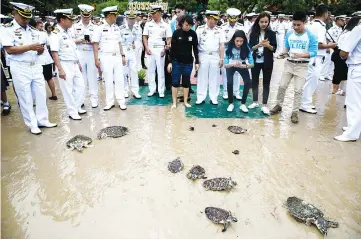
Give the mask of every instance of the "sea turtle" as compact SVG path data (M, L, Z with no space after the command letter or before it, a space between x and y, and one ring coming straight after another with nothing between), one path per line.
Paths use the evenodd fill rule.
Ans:
M295 197L289 197L286 202L286 207L291 215L292 216L297 220L301 222L304 222L308 226L312 224L316 225L316 226L322 234L327 235L327 229L331 227L336 228L340 225L336 222L335 222L327 220L323 217L324 215L322 211L313 205L309 203L304 202L302 199Z
M241 134L247 132L247 129L243 129L242 127L236 126L229 126L228 129L229 131L235 134Z
M194 131L196 129L192 126L190 126L189 129L190 131Z
M240 154L239 153L239 150L234 150L232 153L236 155Z
M92 139L86 136L82 135L76 135L76 136L72 138L68 141L66 142L66 146L71 150L77 149L80 153L81 152L83 151L83 147L93 147L93 145L89 145L92 143Z
M100 139L108 137L116 138L121 137L127 135L129 131L128 128L121 126L109 126L111 127L102 128L98 134L98 139Z
M203 187L207 189L206 190L220 191L225 190L229 190L233 187L237 185L237 183L230 178L212 178L214 179L210 179L203 182Z
M173 173L177 173L181 171L182 170L184 166L179 157L174 160L170 162L169 162L168 166L168 170Z
M208 207L206 208L205 209L205 213L208 219L213 222L219 224L223 224L224 226L222 232L225 232L229 226L232 221L235 222L239 221L234 217L232 216L231 212L220 208L212 207Z
M187 174L187 178L192 180L199 179L205 179L208 177L205 177L205 169L202 167L198 165L197 166L193 166L189 171Z
M215 124L213 124L212 127L217 127L217 125Z

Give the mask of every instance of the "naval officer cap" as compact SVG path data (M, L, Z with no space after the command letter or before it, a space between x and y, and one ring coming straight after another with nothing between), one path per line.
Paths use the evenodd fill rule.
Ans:
M211 17L217 20L220 18L220 12L215 10L216 11L206 10L205 14L207 17Z
M352 16L357 16L361 17L361 11L358 11L354 13L353 12Z
M345 20L347 16L348 15L338 15L340 16L336 16L336 20Z
M102 8L102 13L105 14L116 14L117 16L118 12L118 6L111 6L107 7L103 9Z
M136 18L136 14L132 11L127 11L123 14L129 19L135 19Z
M284 14L278 14L278 18L285 18L286 15Z
M78 6L79 10L80 8L80 13L82 17L91 17L93 10L94 12L94 7L86 4L81 4L79 5Z
M159 11L159 12L163 12L163 7L160 5L150 5L150 10L152 14L155 13Z
M230 21L237 21L239 16L241 13L241 11L235 8L228 8L226 12Z
M65 17L71 20L73 20L77 19L77 16L73 15L73 9L71 8L67 9L58 9L54 11L55 15L56 13L58 17Z
M35 7L22 3L14 2L8 2L12 5L19 15L25 18L32 18L32 11L33 11Z

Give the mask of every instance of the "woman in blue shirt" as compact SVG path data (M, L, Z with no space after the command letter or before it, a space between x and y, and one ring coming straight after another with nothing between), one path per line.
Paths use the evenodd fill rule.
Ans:
M242 112L247 113L249 112L245 104L246 102L249 91L252 81L251 81L249 69L253 67L254 63L251 50L248 46L247 38L243 30L239 30L234 33L232 38L229 42L228 46L225 52L224 67L226 68L227 80L227 88L229 105L227 109L228 112L232 112L234 108L233 99L233 76L236 71L242 76L244 82L244 86L242 99L240 108Z

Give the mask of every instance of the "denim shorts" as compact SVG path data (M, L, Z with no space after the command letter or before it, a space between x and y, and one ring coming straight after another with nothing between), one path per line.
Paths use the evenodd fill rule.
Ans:
M172 65L172 86L175 87L179 87L181 78L182 76L182 86L185 87L189 87L190 85L190 76L193 68L193 64L185 64L178 62L175 60L173 60Z

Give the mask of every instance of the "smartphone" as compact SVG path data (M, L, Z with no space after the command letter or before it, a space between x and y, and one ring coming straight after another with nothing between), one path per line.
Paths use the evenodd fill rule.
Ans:
M90 42L90 36L88 35L84 35L84 39L85 41Z

